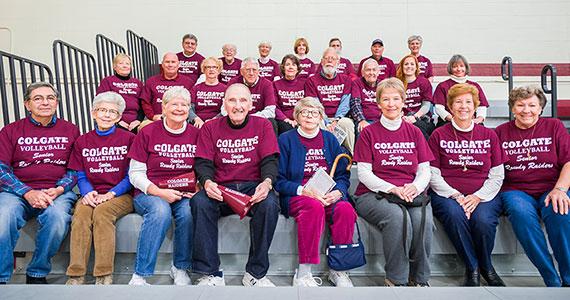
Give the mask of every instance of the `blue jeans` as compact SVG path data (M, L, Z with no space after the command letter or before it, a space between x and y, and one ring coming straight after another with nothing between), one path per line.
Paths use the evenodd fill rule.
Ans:
M194 267L192 271L202 274L211 275L219 271L220 261L218 253L218 220L220 216L234 214L227 204L208 197L203 189L192 198L192 210L195 217L193 256ZM278 215L280 210L277 198L274 192L270 191L266 199L252 206L248 214L250 218L250 240L249 257L246 266L246 271L254 277L259 279L265 276L269 267L268 251L271 244L278 219ZM258 182L246 182L235 184L226 184L225 186L248 195L253 195Z
M500 197L496 197L490 201L486 202L481 202L468 220L463 209L454 199L442 197L430 190L433 211L434 215L443 225L447 234L459 255L465 263L467 271L471 272L480 269L484 272L493 270L491 255L494 245L496 230L498 223L498 218L502 211L502 202Z
M172 223L172 217L174 217L175 226L173 244L173 264L176 268L184 270L191 268L192 234L192 215L189 202L190 198L184 198L171 204L159 197L143 194L141 193L135 197L133 202L135 211L143 217L143 221L138 241L135 265L135 274L144 277L153 276L158 252Z
M44 277L48 275L51 270L51 258L56 254L60 247L62 242L67 234L71 220L71 211L77 199L76 195L72 192L66 192L55 199L52 205L44 209L33 208L25 199L11 193L1 191L0 196L0 282L9 282L13 269L13 252L19 237L19 231L26 223L30 219L37 217L39 228L37 232L35 242L36 248L32 258L27 268L26 275L33 277Z
M544 206L544 201L548 192L546 192L537 199L522 191L514 190L500 193L505 209L517 238L531 261L537 268L543 278L545 285L551 287L559 287L561 284L570 285L570 215L562 215L554 212L551 204L547 207ZM540 222L541 218L544 223L553 252L559 266L560 276L558 274L547 246L546 239L542 230Z

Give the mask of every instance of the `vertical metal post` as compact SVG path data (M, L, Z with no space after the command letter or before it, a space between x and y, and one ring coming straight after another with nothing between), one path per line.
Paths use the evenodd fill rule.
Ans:
M541 85L544 93L551 95L551 102L552 118L558 118L557 109L557 71L555 66L551 64L546 64L543 68L541 72ZM550 71L550 76L551 86L549 89L548 85L548 80L547 76Z
M513 88L513 81L512 74L513 74L512 67L512 61L511 57L507 56L506 56L502 59L501 66L501 71L502 79L506 81L508 81L508 94L509 96ZM512 112L509 107L509 120L512 120L513 116L512 117ZM507 99L508 101L508 96Z

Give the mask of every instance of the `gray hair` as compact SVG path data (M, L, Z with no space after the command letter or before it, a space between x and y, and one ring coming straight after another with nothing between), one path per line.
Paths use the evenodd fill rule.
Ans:
M337 49L335 49L331 47L327 47L324 51L322 57L323 59L328 52L332 52L337 58L337 60L340 60L340 56L336 50Z
M244 91L249 102L251 103L252 101L251 92L247 86L245 84L241 83L235 83L227 87L227 88L224 95L224 103L227 98L229 94L230 91L236 89L240 89Z
M362 69L364 69L366 65L370 64L374 64L377 69L379 66L378 62L374 59L372 58L368 58L367 60L363 62L362 67Z
M197 38L194 34L188 33L183 36L182 41L183 42L187 39L189 39L194 40L197 44L198 40Z
M57 99L59 99L59 93L57 90L51 83L47 82L34 82L36 83L31 83L26 89L24 96L24 101L30 100L32 91L36 89L44 87L51 88L53 91Z
M262 46L262 45L266 45L270 48L272 48L272 46L271 42L267 41L261 41L258 46L258 48Z
M416 40L419 41L420 44L423 44L423 38L419 35L411 35L408 39L407 41L408 43L409 44L414 41Z
M459 61L463 62L466 68L466 72L465 70L466 75L469 75L470 73L470 67L468 62L464 56L460 54L456 54L452 56L448 63L447 67L447 71L450 76L452 73L452 69L453 65L459 62Z
M246 57L248 58L243 59L241 64L241 68L245 68L245 65L249 63L255 64L258 69L260 68L259 62L255 58L251 57Z
M233 48L233 50L237 52L237 48L236 45L229 43L228 44L224 44L222 47L222 51L223 51L228 48Z
M107 103L111 104L116 105L120 115L124 112L126 105L124 98L119 94L115 92L109 91L98 94L93 100L92 107L92 111L94 111L103 103Z
M190 95L189 91L185 88L181 86L174 86L170 88L163 94L162 100L162 104L165 105L171 100L174 98L179 97L185 100L190 104Z
M306 108L316 108L319 112L320 116L323 117L325 116L324 107L319 100L313 97L304 97L298 101L294 108L294 118L297 122L298 121L298 117L303 109Z

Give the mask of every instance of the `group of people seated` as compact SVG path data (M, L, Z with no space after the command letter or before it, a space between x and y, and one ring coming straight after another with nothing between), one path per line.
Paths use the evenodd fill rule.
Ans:
M164 54L161 73L142 83L131 75L130 57L120 53L113 62L115 74L102 81L90 111L97 128L80 136L77 126L55 116L59 101L57 90L50 83L40 82L29 85L23 99L28 116L4 127L0 133L0 284L9 282L13 271L13 252L21 229L29 219L37 217L36 249L26 271L26 283L46 284L51 262L71 227L67 285L84 284L92 245L95 252L93 274L97 284L112 284L115 249L115 222L133 211L143 217L131 285L147 285L147 279L154 275L159 249L170 227L174 225L171 276L175 285L191 285L190 271L199 275L196 285L223 286L225 282L218 252L218 219L236 212L224 196L229 190L236 195L248 195L250 246L242 284L255 287L275 287L267 275L270 263L268 253L280 213L296 220L298 239L298 267L293 278L293 286L320 286L321 279L313 276L311 266L320 263L319 243L325 224L329 227L331 245L352 244L358 215L379 229L382 235L387 286L429 286L433 215L442 223L465 268L464 286L480 286L480 276L490 286L504 286L491 261L499 215L506 213L521 244L548 286L570 286L570 228L569 205L570 168L569 135L560 120L540 117L547 101L541 89L529 86L516 88L510 93L508 103L515 119L492 130L483 126L488 103L479 85L468 80L469 68L466 58L455 54L447 67L451 78L438 85L432 98L431 87L432 73L429 60L419 54L421 36L409 38L410 52L396 67L383 54L384 43L378 38L371 43L372 56L363 59L356 73L349 61L340 57L341 41L333 38L318 67L306 57L309 47L305 38L295 41L295 55L286 55L280 65L269 59L270 43L260 43L260 58L237 59L235 45L224 45L222 59L201 57L196 51L197 37L189 35L183 37L184 52ZM307 183L324 169L334 181L334 187L322 194ZM348 270L330 269L327 277L335 286L353 287ZM349 193L351 161L340 159L347 152L354 155L359 183L353 196ZM440 119L437 130L430 116L432 102ZM545 225L557 270L540 223ZM342 140L334 133L338 125L347 135ZM196 183L195 190L179 183ZM80 199L72 190L77 185Z

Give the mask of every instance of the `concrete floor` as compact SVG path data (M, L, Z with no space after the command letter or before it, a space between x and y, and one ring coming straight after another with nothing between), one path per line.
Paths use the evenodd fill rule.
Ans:
M545 287L541 277L529 276L530 277L512 276L501 276L508 287ZM463 278L455 276L432 276L429 284L433 287L459 287ZM351 278L355 286L362 287L375 287L384 285L384 276L352 276ZM156 275L148 279L148 282L154 285L172 285L172 279L167 275ZM268 276L277 286L284 287L292 285L292 277L286 276ZM67 277L64 275L49 275L47 281L51 284L65 284ZM226 284L230 286L241 286L241 276L225 276ZM114 275L114 283L120 285L128 284L131 277L130 275ZM10 284L25 284L25 275L14 275L11 280ZM319 276L323 282L323 286L332 286L328 280L326 275ZM90 275L87 279L88 284L93 284L95 280ZM194 275L192 277L193 282L197 281L198 276ZM482 281L484 286L484 279Z

